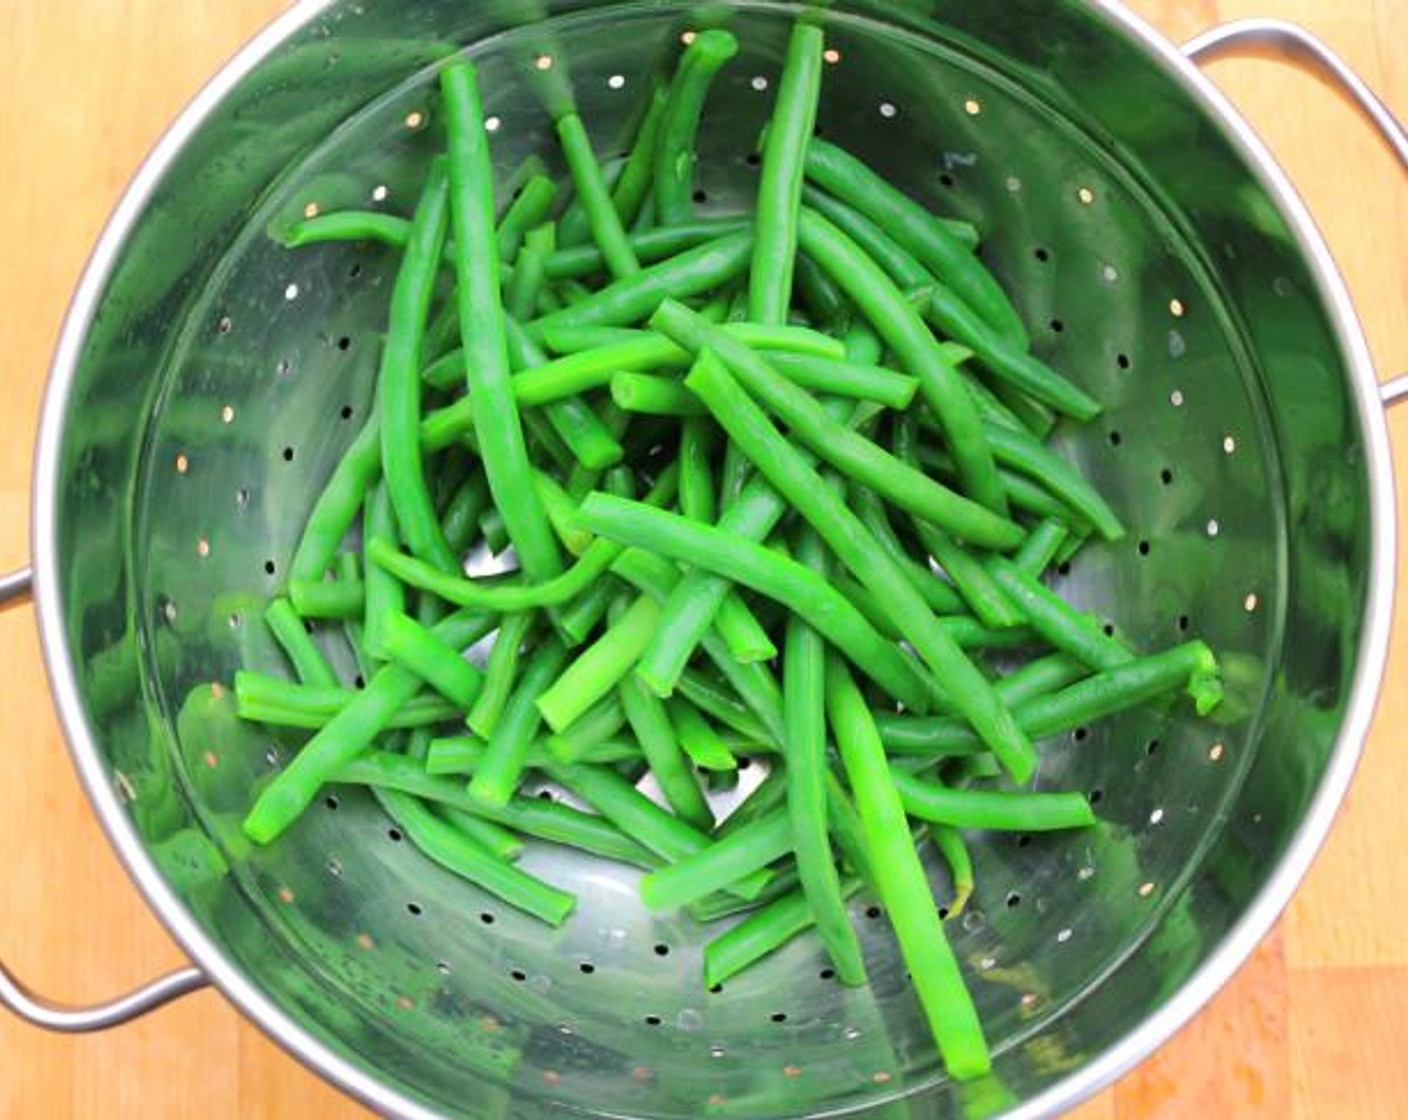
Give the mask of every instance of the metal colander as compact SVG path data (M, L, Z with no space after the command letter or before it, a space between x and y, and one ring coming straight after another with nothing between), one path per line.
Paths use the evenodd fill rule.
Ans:
M407 212L440 134L434 64L464 44L481 69L495 158L504 176L532 151L557 159L550 121L528 77L544 58L570 81L599 151L619 151L650 74L673 61L685 31L725 21L743 45L714 88L700 141L699 210L745 208L758 176L751 152L769 113L793 9L789 4L345 2L302 3L261 37L200 97L140 176L98 249L62 341L43 421L36 488L37 593L53 682L82 774L131 871L199 966L115 1007L76 1014L46 1009L2 975L5 1001L56 1027L100 1026L209 979L304 1060L381 1110L405 1115L695 1117L1038 1115L1067 1106L1151 1050L1221 984L1278 912L1323 836L1357 757L1384 659L1393 529L1385 432L1362 338L1321 241L1256 140L1182 57L1111 3L848 2L830 5L821 128L929 205L980 224L986 259L1032 326L1038 352L1110 406L1098 422L1062 431L1056 442L1106 494L1130 530L1127 542L1089 547L1059 573L1059 589L1146 650L1202 635L1224 659L1230 698L1213 721L1154 707L1044 743L1037 786L1088 791L1104 823L1077 835L975 836L976 898L949 929L997 1056L995 1077L965 1088L946 1081L887 925L866 896L854 904L873 985L843 989L809 937L713 992L699 981L704 928L638 904L635 872L561 850L531 849L524 865L580 895L578 912L557 932L515 913L423 859L361 790L335 788L277 845L252 850L238 831L254 787L288 758L297 741L236 720L226 684L239 666L282 667L259 615L280 584L309 507L369 407L396 255L366 244L284 251L267 233L302 215L360 206ZM348 650L327 644L351 679Z

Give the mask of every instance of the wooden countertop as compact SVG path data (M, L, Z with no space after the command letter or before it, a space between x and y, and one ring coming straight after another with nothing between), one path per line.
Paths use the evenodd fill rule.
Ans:
M0 6L0 63L8 89L0 105L0 372L6 398L0 434L0 571L21 565L27 556L29 467L42 385L61 316L100 226L143 155L199 85L254 31L286 5L271 0L6 0ZM1405 1115L1408 1098L1408 925L1394 917L1408 894L1408 845L1400 849L1408 779L1397 730L1408 724L1408 693L1389 684L1350 799L1322 856L1275 933L1222 995L1156 1057L1079 1111L1081 1120L1181 1117L1387 1117ZM39 991L76 1001L106 997L181 963L180 955L119 868L74 778L49 701L31 613L22 608L0 617L0 709L8 762L0 789L0 845L12 869L0 889L0 958ZM361 1111L271 1045L218 996L207 991L126 1029L80 1039L45 1035L0 1012L0 1117L210 1118L246 1116L352 1117ZM1313 82L1269 63L1225 63L1214 74L1276 150L1320 222L1345 272L1384 376L1408 369L1408 196L1400 171L1346 108ZM1408 4L1397 0L1135 0L1133 6L1177 41L1230 17L1276 15L1304 22L1337 48L1402 116L1408 114ZM1399 603L1388 681L1408 675L1408 598ZM1401 451L1408 439L1408 408L1392 423Z

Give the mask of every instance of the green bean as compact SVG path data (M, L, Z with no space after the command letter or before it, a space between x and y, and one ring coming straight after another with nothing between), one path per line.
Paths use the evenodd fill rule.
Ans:
M428 629L399 610L389 610L382 621L384 650L388 659L400 664L462 709L469 707L478 695L483 683L482 672L462 656L461 652L439 639Z
M543 340L551 330L564 326L627 326L645 320L665 297L682 298L713 290L739 275L747 267L753 240L752 230L742 230L692 248L613 283L560 311L533 321L526 326L534 340Z
M847 916L844 897L831 848L828 822L826 777L828 772L825 702L825 643L822 635L796 617L788 619L783 663L786 730L785 748L788 776L788 807L792 847L795 852L800 880L819 934L842 982L851 986L864 983L866 974L858 940ZM815 533L807 533L799 546L799 560L825 578L825 553Z
M962 711L1018 782L1025 782L1034 768L1036 757L1030 743L995 696L980 670L969 661L899 570L866 532L858 519L796 452L722 367L714 363L697 363L690 375L690 388L710 406L711 412L758 469L815 529L843 564L871 593ZM852 606L833 591L848 612L856 613ZM876 632L857 614L867 631ZM909 701L891 689L892 696Z
M640 215L652 192L655 159L660 134L669 102L669 85L656 79L654 83L630 152L612 191L612 200L623 226L631 227Z
M379 413L374 405L372 413L334 470L308 516L302 536L290 563L290 581L311 584L320 581L331 566L336 553L360 511L366 492L381 473Z
M792 436L807 445L816 455L872 488L902 508L952 530L968 540L998 548L1013 547L1023 536L1019 526L928 478L828 416L818 401L774 370L760 354L703 321L678 302L666 300L651 319L652 326L696 354L707 347L747 391L787 424Z
M997 514L1006 514L1006 499L992 454L986 443L977 409L956 371L920 317L877 264L867 256L846 235L814 211L803 210L799 226L802 246L849 296L905 366L919 381L921 394L939 420L966 487L974 499Z
M794 282L799 299L808 320L838 334L844 331L848 324L850 316L850 306L844 295L825 272L808 257L799 253L796 258Z
M943 569L979 621L986 626L997 629L1021 626L1026 620L1025 616L990 576L980 560L965 549L947 533L921 520L915 519L915 532L921 544Z
M1041 518L1052 518L1073 529L1083 529L1086 525L1082 518L1043 487L1024 476L1000 468L999 472L1006 492L1013 507ZM946 478L957 479L958 473L951 457L944 451L926 445L919 448L920 462L927 468Z
M363 642L369 655L378 660L386 660L388 656L384 649L385 620L390 612L405 612L407 599L405 586L391 574L375 565L369 565L365 574L364 585ZM399 546L400 538L388 485L383 483L372 487L367 496L363 522L365 534L380 537Z
M518 256L527 232L545 221L552 209L558 193L558 184L544 173L533 173L523 184L497 225L496 240L499 257L504 266L512 264Z
M863 228L880 229L872 220L849 205L827 194L808 182L803 188L803 204L821 213L854 239L869 253ZM979 229L971 222L955 218L937 218L939 222L970 251L975 251L980 245ZM898 251L914 263L917 284L928 277L927 270L905 251L895 246ZM884 266L883 248L873 256ZM894 276L897 283L906 286L899 276Z
M877 544L900 570L903 576L931 609L940 614L956 614L965 611L964 601L954 589L942 580L927 566L916 561L898 537L890 520L885 504L875 492L864 487L857 486L850 489L851 505L861 522L874 538Z
M431 739L429 743L424 763L426 773L433 775L459 775L472 777L483 763L488 746L484 740L473 736L452 736ZM596 764L612 764L640 759L640 750L637 744L607 739L589 748L580 761ZM556 761L545 740L538 740L530 744L525 764L530 768L539 770Z
M713 816L676 734L662 701L631 675L619 682L618 691L622 707L648 766L669 806L679 818L706 832L714 826Z
M406 219L374 211L349 210L320 215L297 222L278 238L284 246L291 249L325 242L369 241L381 243L394 248L404 248L409 238L410 224Z
M591 708L572 724L547 739L547 747L554 759L565 764L583 761L591 751L617 734L626 723L626 716L617 696L614 692Z
M451 186L451 209L457 246L456 263L458 306L467 368L474 405L474 429L490 489L525 572L536 582L548 581L562 570L557 544L539 500L528 479L528 456L510 379L505 319L501 301L497 247L493 243L493 196L492 169L476 72L469 62L454 62L440 73L447 127Z
M618 280L636 274L640 269L640 265L631 247L620 217L614 205L586 130L578 114L572 112L557 118L556 129L582 207L609 271Z
M609 604L616 596L618 589L614 580L601 579L573 598L564 606L559 608L557 624L563 634L573 646L579 645L587 639L605 617Z
M541 293L546 282L546 259L555 250L556 238L555 225L549 223L530 230L526 236L512 273L505 282L503 299L506 313L509 321L525 321L535 316ZM452 361L448 363L448 369L443 372L438 368L446 359L440 359L422 372L422 379L428 384L435 384L437 378L444 378L446 386L458 384L463 379L463 364Z
M789 852L792 841L791 825L786 812L776 812L762 819L752 822L694 854L648 874L641 882L641 897L648 909L658 911L683 907L763 869Z
M1028 662L995 682L994 689L1003 701L1011 707L1015 708L1036 697L1048 694L1074 683L1087 675L1085 666L1062 652Z
M310 686L338 687L339 681L322 651L316 644L288 600L284 598L276 598L269 603L264 615L266 623L302 682Z
M946 335L972 349L992 374L1036 400L1078 420L1089 420L1102 410L1095 399L1024 349L1002 339L971 309L956 295L942 284L935 282L927 285L928 297L921 311L924 317Z
M1209 714L1223 698L1216 659L1204 643L1195 641L1089 676L1056 692L1036 696L1015 706L1015 715L1027 734L1036 739L1055 735L1138 706L1184 686L1201 715ZM982 747L969 730L956 721L940 717L918 718L880 714L876 717L887 748L894 753L932 757L971 753Z
M846 360L852 363L875 366L880 363L884 355L884 346L878 334L864 318L856 317L849 325L843 337L843 342Z
M932 277L920 262L891 238L882 227L860 212L807 183L803 193L803 201L807 207L824 217L849 238L886 273L901 290L908 291L932 282Z
M522 646L532 632L536 619L532 613L523 612L504 615L486 664L482 688L466 717L466 725L477 735L485 739L492 734L501 717L518 675Z
M650 869L659 865L660 861L601 818L560 803L534 798L514 797L505 806L489 809L473 800L462 784L429 775L413 759L385 752L370 752L340 768L334 779L339 783L365 785L399 791L479 820L480 825L492 824L509 827L523 834Z
M1034 578L1004 558L994 556L989 559L989 568L995 581L1012 597L1039 635L1056 648L1069 653L1093 669L1102 670L1115 668L1134 659L1134 654L1121 642L1103 632L1098 623L1081 613Z
M566 658L566 649L554 639L535 650L487 741L486 753L469 786L470 795L479 803L500 807L506 804L517 788L525 768L530 746L538 732L541 719L536 703L544 690L557 674Z
M1096 818L1085 796L1079 793L1051 792L1014 792L1002 790L973 790L951 789L931 780L924 781L900 768L892 768L891 777L909 816L958 828L1034 832L1081 828L1094 824Z
M697 524L678 516L596 492L585 499L578 512L582 523L599 535L714 571L776 600L804 618L857 662L874 680L915 711L927 707L927 685L898 648L881 637L859 613L814 572L759 545L738 538L717 527Z
M641 263L652 264L726 235L745 230L749 227L748 220L739 218L699 219L678 225L630 233L627 239L629 247ZM602 271L606 263L601 251L597 246L585 245L555 250L544 262L546 277L551 280L587 277Z
M379 800L411 842L429 858L457 875L474 883L503 901L554 926L560 926L575 907L575 898L497 859L440 819L415 798L383 788L379 793Z
M694 171L697 158L694 148L701 112L715 74L738 50L738 40L728 31L712 27L699 33L686 49L671 87L668 103L663 115L654 164L655 223L666 226L689 220L692 216Z
M771 733L751 710L702 674L686 668L679 677L678 686L680 692L689 702L752 742L760 744L772 741L773 737Z
M834 737L855 796L875 888L888 913L917 994L949 1073L960 1081L984 1075L991 1068L988 1050L977 1015L937 912L923 866L909 836L905 811L873 719L843 662L834 653L828 656L826 683L827 707Z
M1057 553L1069 535L1067 530L1057 519L1045 518L1030 531L1027 538L1013 556L1012 561L1015 567L1033 577L1039 577L1054 561Z
M870 879L869 859L865 849L864 834L859 815L846 789L834 767L828 767L825 777L827 795L826 804L829 831L847 866L857 875L864 879Z
M386 487L400 533L412 554L446 572L455 570L455 558L444 539L427 483L418 433L421 421L421 361L426 320L435 285L448 224L448 177L444 160L436 158L419 203L391 299L390 321L384 345L378 383L381 435L381 454Z
M328 721L261 793L244 823L245 833L258 844L267 844L284 831L308 806L333 771L365 749L420 688L420 678L393 663L380 669L357 697ZM493 628L492 616L464 611L448 616L430 631L439 639L452 647L467 647Z
M619 370L647 372L664 368L687 368L693 359L689 352L653 332L628 328L584 326L562 326L543 330L543 344L557 354L570 357L596 350L608 350L606 354L594 356L593 361ZM838 359L845 355L844 343L810 328L792 325L771 327L741 322L721 324L724 331L756 349L770 352L791 353ZM712 323L706 308L697 313ZM597 380L590 387L605 383Z
M756 210L756 235L750 281L750 318L761 323L785 323L792 297L797 250L797 225L807 148L815 126L820 93L824 31L818 26L799 21L793 25L772 119L763 147L761 173Z
M785 895L748 915L744 920L706 944L703 955L704 974L703 984L712 989L733 978L813 926L815 921L811 906L803 892L798 890ZM850 898L863 886L859 879L849 877L842 880L840 889L844 898Z
M275 725L317 730L356 699L358 691L336 685L302 685L248 670L238 670L235 676L236 709L241 718ZM387 726L396 729L432 725L455 718L459 710L439 696L425 695L411 700L394 715Z
M639 373L617 372L610 377L610 390L613 401L621 408L629 412L687 418L696 418L707 415L707 410L676 380Z
M694 765L703 770L726 773L738 770L738 761L723 739L693 704L680 697L673 697L666 702L666 709L681 747Z
M569 554L579 558L589 549L595 538L578 527L575 520L577 504L555 478L541 471L535 471L533 479L534 487L557 537Z
M954 291L995 332L1015 346L1025 348L1030 342L1022 320L991 273L953 233L940 221L849 153L824 141L815 141L806 152L806 175L836 197L864 213L893 236L935 276Z
M915 378L876 365L779 351L768 355L767 359L777 371L802 388L813 392L873 401L901 411L910 407L920 384Z
M502 553L510 546L501 511L491 505L481 516L479 523L480 532L490 552L495 555ZM370 541L367 545L368 558L376 563ZM407 579L406 575L398 573L400 579ZM414 580L406 580L414 584Z
M988 440L998 461L1040 482L1093 526L1106 541L1116 541L1123 538L1125 530L1118 517L1099 493L1064 459L1024 432L1018 432L991 423L984 425Z
M652 802L618 774L606 768L579 765L551 767L548 772L553 780L592 806L622 832L668 861L677 862L709 847L711 841L705 835ZM768 872L755 872L728 886L730 892L749 899L756 898L768 883Z
M682 424L678 457L680 465L680 510L684 516L697 521L712 523L717 519L716 495L712 469L713 445L713 427L696 421L690 421Z
M932 839L949 869L954 896L947 908L947 919L951 920L961 915L973 893L975 881L969 848L960 830L943 826L934 826L931 831Z
M631 671L652 634L658 614L657 605L647 597L638 597L621 617L612 622L600 638L577 657L567 669L538 698L537 707L553 732L561 732L586 713L588 709L611 692Z
M495 823L443 805L430 806L436 816L495 857L506 862L516 861L523 853L525 844L517 834ZM373 792L380 800L380 791Z
M365 600L365 588L360 580L337 579L333 580L306 580L293 578L288 581L288 594L295 610L302 617L308 619L354 619L362 616Z

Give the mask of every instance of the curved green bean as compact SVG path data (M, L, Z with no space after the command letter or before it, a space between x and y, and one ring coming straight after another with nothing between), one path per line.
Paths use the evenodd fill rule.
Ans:
M531 745L541 725L537 702L543 691L557 674L566 658L566 649L554 639L535 650L487 741L485 755L469 786L470 795L478 803L499 807L506 805L520 783Z
M1095 823L1096 818L1086 797L1081 793L951 789L931 780L923 780L900 768L892 768L891 776L906 811L912 817L954 827L1000 831L1054 831L1086 827Z
M768 816L749 823L698 852L650 873L641 882L641 898L649 910L658 911L683 907L760 871L789 852L792 844L791 824L786 812L775 812Z
M797 226L806 151L815 126L820 94L824 32L819 26L800 21L793 25L772 119L764 142L755 223L756 231L750 280L750 319L766 323L786 323L792 295L797 252Z
M1102 496L1079 473L1070 463L1027 434L989 422L984 425L988 440L998 461L1046 486L1058 498L1088 521L1106 541L1121 540L1125 533L1123 524Z
M728 31L712 27L699 33L686 49L672 84L659 135L654 166L655 224L669 225L692 218L694 170L697 158L694 147L702 109L715 74L738 50L738 40Z
M681 747L694 765L703 770L725 773L736 771L739 764L728 745L694 705L680 697L672 697L664 703Z
M627 235L628 246L640 263L652 264L732 233L749 229L749 220L740 218L711 218L676 225L633 232ZM545 275L549 280L580 279L597 273L607 266L601 248L592 244L557 249L544 260Z
M269 603L264 615L266 623L303 683L310 686L337 687L340 682L323 652L316 644L288 600L284 598L276 598Z

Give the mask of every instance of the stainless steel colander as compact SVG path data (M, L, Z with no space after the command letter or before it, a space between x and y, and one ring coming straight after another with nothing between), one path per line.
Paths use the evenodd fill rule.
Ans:
M1060 438L1132 529L1127 543L1089 548L1062 577L1062 590L1150 649L1200 633L1224 656L1231 697L1216 722L1150 709L1044 745L1040 784L1087 790L1107 823L1080 836L979 838L976 899L951 932L998 1056L996 1077L968 1088L946 1082L885 924L856 904L874 984L851 992L828 978L819 949L806 938L714 993L698 981L703 931L685 918L645 914L631 873L584 857L534 850L526 861L582 898L566 928L550 932L427 864L358 790L336 789L275 847L251 850L237 829L253 788L295 744L235 719L223 686L238 666L280 664L258 615L279 584L307 510L368 406L395 256L364 245L282 251L266 231L315 208L407 207L439 138L433 64L463 45L480 64L500 170L554 144L524 68L546 53L566 68L599 150L620 146L638 93L689 29L725 19L744 47L715 89L700 145L704 210L744 204L757 174L747 158L769 110L793 6L750 2L728 4L328 0L299 4L248 47L195 101L138 176L97 249L60 342L43 416L34 495L35 589L50 674L76 762L98 813L138 883L196 965L110 1006L79 1011L49 1007L0 970L0 1000L40 1024L70 1030L112 1025L209 981L312 1067L387 1114L546 1118L569 1114L638 1118L1048 1115L1078 1100L1148 1053L1217 990L1279 913L1324 835L1356 762L1383 669L1393 568L1391 474L1378 388L1346 294L1301 204L1245 125L1187 60L1113 3L1033 0L1004 4L861 0L831 5L822 127L923 200L982 225L985 257L1015 297L1049 360L1111 405L1101 420ZM1203 53L1256 45L1293 52L1346 87L1408 162L1404 130L1332 56L1291 27L1256 23L1204 38ZM27 590L25 573L0 583L0 601Z

